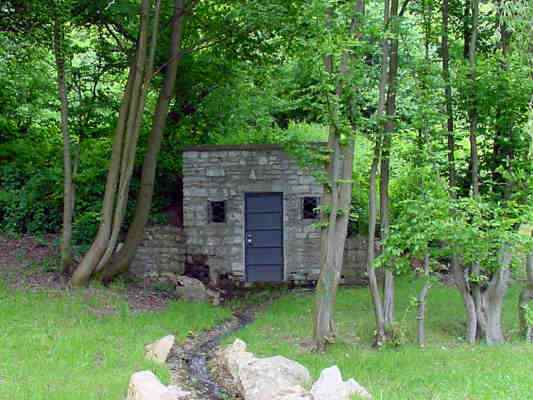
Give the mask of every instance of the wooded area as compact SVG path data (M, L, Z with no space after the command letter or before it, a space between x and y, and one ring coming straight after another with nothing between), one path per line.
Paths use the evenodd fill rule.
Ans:
M464 302L467 343L503 344L502 306L509 284L524 284L517 306L523 337L532 340L533 301L533 6L530 0L352 0L269 0L174 0L21 1L6 0L0 9L0 225L2 232L39 234L61 231L61 266L73 286L86 286L92 278L107 284L128 268L143 237L145 224L165 219L164 211L176 201L176 187L181 171L181 148L191 144L277 143L290 149L311 141L327 141L327 149L300 159L324 185L319 224L321 231L321 272L316 288L314 319L314 349L323 350L336 339L334 312L348 229L368 237L368 279L376 326L375 347L398 340L398 319L395 312L395 279L410 274L425 283L416 300L419 345L425 345L424 322L432 284L442 275L451 275Z

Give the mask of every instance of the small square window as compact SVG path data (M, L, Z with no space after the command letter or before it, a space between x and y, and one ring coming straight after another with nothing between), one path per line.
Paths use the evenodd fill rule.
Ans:
M319 219L319 210L318 208L320 203L320 197L303 197L302 202L302 219Z
M209 204L209 222L214 223L225 223L226 221L225 206L225 201L210 201Z

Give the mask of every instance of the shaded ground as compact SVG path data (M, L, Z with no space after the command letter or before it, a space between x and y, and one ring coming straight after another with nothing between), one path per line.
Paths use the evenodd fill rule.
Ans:
M0 281L4 281L8 287L32 291L65 290L68 286L65 277L58 271L59 259L58 239L56 235L47 235L41 238L25 235L18 238L14 238L0 235ZM137 311L160 310L164 308L172 298L169 292L152 281L129 280L125 282L118 281L113 287L113 295L127 299L130 309ZM86 296L100 292L102 288L97 285L86 290ZM103 314L111 310L102 310Z

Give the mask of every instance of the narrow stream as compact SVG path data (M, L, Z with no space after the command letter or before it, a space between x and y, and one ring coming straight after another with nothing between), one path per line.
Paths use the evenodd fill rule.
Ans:
M172 372L175 383L184 389L193 392L192 400L228 400L234 398L219 382L212 374L208 365L220 343L223 338L237 331L253 321L254 311L250 310L245 311L235 312L230 319L199 335L189 340L183 345L175 347L167 362Z

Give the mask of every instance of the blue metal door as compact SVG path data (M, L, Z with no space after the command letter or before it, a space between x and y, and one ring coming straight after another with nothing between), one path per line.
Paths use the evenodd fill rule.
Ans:
M245 193L245 245L246 281L251 282L278 282L283 281L283 200L282 193Z

